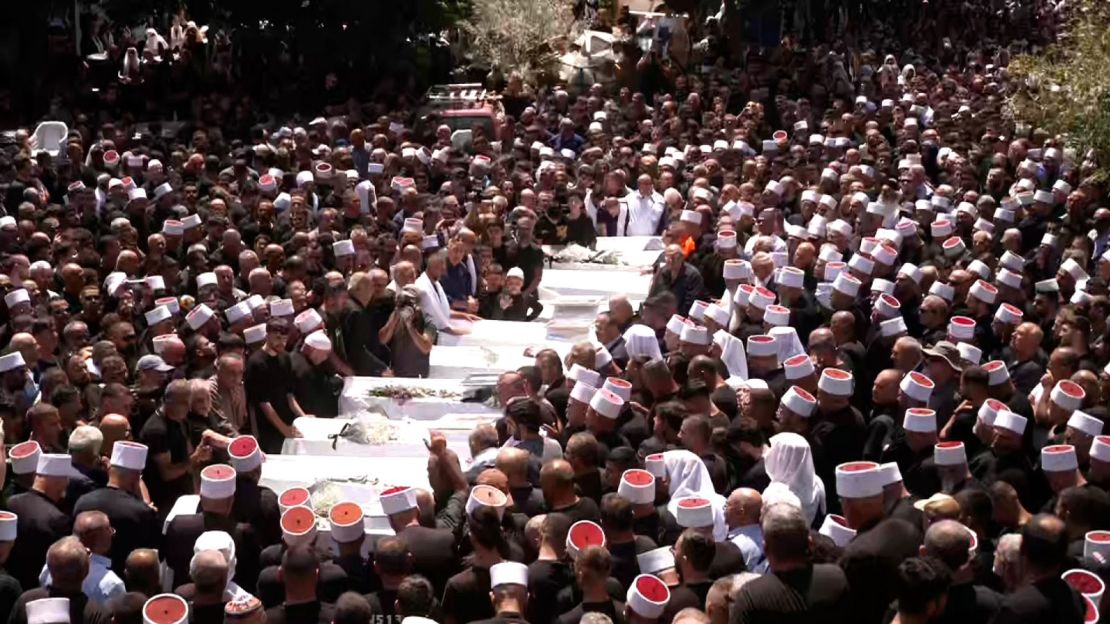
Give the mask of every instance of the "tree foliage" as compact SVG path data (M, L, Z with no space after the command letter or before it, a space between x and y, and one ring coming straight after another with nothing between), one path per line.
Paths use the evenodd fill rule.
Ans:
M559 39L573 35L574 17L573 0L470 0L472 14L462 23L473 59L485 65L498 67L505 72L516 70L529 73L545 70L555 57L553 50Z
M1019 56L1010 65L1011 76L1017 86L1009 101L1010 109L1017 121L1063 136L1068 146L1076 149L1081 156L1089 150L1095 151L1099 168L1097 176L1105 181L1110 175L1110 57L1110 4L1102 0L1080 0L1071 7L1067 22L1056 43L1039 54Z

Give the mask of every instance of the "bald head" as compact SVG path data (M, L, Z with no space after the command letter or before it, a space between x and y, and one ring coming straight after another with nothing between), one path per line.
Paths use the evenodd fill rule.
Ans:
M546 464L541 468L540 475L541 483L546 490L549 487L561 488L574 487L574 472L571 465L568 461L561 459L557 459Z
M530 453L523 449L512 447L505 447L498 452L495 462L497 469L504 473L508 479L512 487L521 487L527 483L528 461L529 463Z
M198 595L205 596L217 595L222 596L227 584L227 577L229 570L228 563L223 553L218 550L202 550L194 555L190 563L190 574Z
M851 312L843 310L834 313L831 318L830 323L830 328L838 341L842 342L846 340L852 340L855 336L855 318Z
M92 532L105 530L110 528L110 521L107 515L100 511L87 511L79 514L75 517L73 532L79 537Z
M762 496L757 490L749 488L737 488L728 497L725 508L725 516L730 528L755 524L759 522L762 511Z
M503 472L495 468L489 468L480 473L476 480L476 485L487 485L495 488L503 492L508 493L509 489L508 479Z
M968 529L961 524L953 520L941 520L932 524L926 532L922 554L940 559L953 571L958 570L968 562L971 543L971 535Z
M102 453L109 454L113 443L119 440L126 439L130 430L130 425L127 418L119 414L106 414L100 418L99 428L104 438L104 442L102 448Z

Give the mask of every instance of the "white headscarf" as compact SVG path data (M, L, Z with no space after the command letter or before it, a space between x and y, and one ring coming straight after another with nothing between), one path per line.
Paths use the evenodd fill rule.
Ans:
M795 433L780 433L770 438L770 448L764 458L766 473L772 482L772 486L776 483L781 483L790 489L800 500L808 522L812 524L818 513L824 510L825 492L822 480L816 475L810 446L805 438Z
M796 329L792 326L783 326L770 328L769 335L775 338L780 364L791 357L806 352L798 336Z
M194 556L190 563L190 571L193 567L193 562L199 553L206 550L216 550L222 553L228 566L227 581L225 589L225 596L230 600L238 599L250 595L233 581L237 561L236 556L236 547L233 538L227 533L223 531L204 531L197 539L194 544Z
M721 359L728 370L730 378L748 379L748 373L745 348L742 341L723 329L719 329L713 336L713 341L722 349Z
M728 531L723 512L725 498L715 492L710 475L702 460L695 454L687 450L680 449L663 452L664 464L669 483L669 491L670 499L667 504L667 510L677 518L677 505L679 499L691 496L710 500L714 512L714 540L719 541L726 540Z

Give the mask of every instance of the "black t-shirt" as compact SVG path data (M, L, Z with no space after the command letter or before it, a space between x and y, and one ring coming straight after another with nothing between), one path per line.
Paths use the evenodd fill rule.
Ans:
M536 269L542 269L544 258L544 253L538 246L532 245L522 247L515 245L509 252L509 268L514 267L520 267L524 274L524 288L527 289L534 280Z
M489 568L470 567L453 576L448 580L443 597L442 608L444 612L452 615L455 621L461 624L477 620L493 617L495 613L489 598L490 586Z
M577 522L583 520L589 520L597 523L600 519L600 513L597 505L591 498L584 497L579 497L578 501L570 505L560 508L549 510L549 513L561 513L566 515L571 519L571 523Z
M566 561L538 560L529 565L528 570L529 587L531 591L531 597L528 603L528 620L533 624L548 624L557 618L557 597L560 592L574 584L574 572Z
M536 222L534 233L535 238L545 245L561 245L567 243L567 234L568 226L565 217L561 216L553 220L545 216L539 218Z
M315 367L300 351L289 355L295 397L305 413L324 418L334 418L338 416L338 398L342 385L341 379L331 371L331 365L326 361Z
M139 441L148 447L147 465L144 476L153 503L166 513L179 496L193 493L194 487L192 477L188 472L168 482L163 480L154 457L164 453L169 453L171 464L178 464L187 461L193 450L189 435L187 423L170 420L165 415L163 409L159 408L145 423L139 435Z
M284 437L270 422L260 408L261 403L268 402L285 424L292 424L294 418L286 394L294 390L294 378L289 354L283 353L272 355L264 350L259 350L248 358L245 369L245 389L250 408L255 410L259 441L265 452L274 453L280 452Z
M569 244L573 243L585 247L593 248L596 243L597 237L597 231L592 219L583 211L577 219L568 219L566 225L566 238L565 242Z
M331 624L335 611L334 605L317 601L290 605L280 605L266 611L266 620L268 624Z

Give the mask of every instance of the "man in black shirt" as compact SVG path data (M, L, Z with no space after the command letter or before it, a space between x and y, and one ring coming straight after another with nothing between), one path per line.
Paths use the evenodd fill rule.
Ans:
M291 371L295 390L294 395L298 403L307 414L320 418L334 418L338 416L338 397L342 387L342 380L335 372L329 360L332 350L332 344L324 332L318 331L306 336L301 351L290 354Z
M516 242L508 251L509 257L508 267L520 267L524 274L523 294L532 294L539 286L543 271L544 254L542 250L533 239L533 220L528 217L521 217L516 224Z
M250 409L254 412L259 442L265 453L280 453L284 439L299 437L299 433L293 425L294 418L303 415L294 395L295 388L290 357L286 350L288 324L284 319L276 318L267 322L266 340L263 348L251 355L247 361L244 381Z
M260 485L261 471L263 456L256 439L252 436L237 436L228 446L229 464L236 470L236 492L231 514L237 522L250 524L261 547L277 544L281 540L280 517L280 510L276 493L268 487Z
M624 604L610 597L606 582L610 575L612 563L609 552L603 546L589 546L580 550L574 557L574 566L575 574L582 597L581 602L571 610L559 616L558 620L559 624L577 624L586 613L598 612L608 616L616 624L624 624Z
M14 496L8 501L8 509L17 516L17 536L8 561L11 573L26 591L39 586L39 576L47 556L47 549L58 540L71 534L72 518L59 507L63 498L72 469L68 455L56 454L44 454L39 459L34 482L30 491Z
M582 520L588 520L596 522L601 518L597 505L592 499L580 496L576 493L573 467L565 460L554 460L543 465L540 472L540 483L548 511L561 513L570 517L572 523Z
M287 548L282 559L280 577L284 586L285 598L282 604L267 610L266 621L271 624L331 624L334 613L334 605L321 602L316 591L319 574L318 560L308 545L296 545Z
M528 582L528 568L523 564L515 562L502 562L490 567L491 599L495 613L494 617L479 621L479 624L507 624L511 623L528 624L523 615L527 609L529 587Z
M113 570L124 571L127 556L133 551L140 548L159 549L162 534L155 510L145 503L141 494L141 475L147 461L148 448L141 444L121 440L114 443L108 473L108 484L79 498L74 506L74 516L86 511L99 511L106 514L115 533L112 540L110 555Z
M158 507L160 516L165 517L179 496L193 493L193 471L211 459L212 449L206 442L194 448L190 438L186 420L190 409L191 389L189 382L184 380L175 380L168 385L164 394L164 404L148 419L139 435L139 441L148 447L148 453L145 480L153 503Z
M931 525L926 532L924 542L924 554L939 560L952 571L952 583L949 589L948 600L943 612L936 622L947 624L984 624L992 618L999 608L1002 598L998 593L986 587L974 584L973 562L968 555L972 545L972 533L964 526L952 520L941 520Z
M226 590L228 578L228 563L222 552L215 550L202 550L193 557L190 564L190 576L193 582L182 589L181 594L191 594L190 605L191 616L195 622L207 621L218 622L223 615L227 601Z
M593 221L585 211L582 197L576 193L572 193L567 197L568 211L566 223L566 244L575 244L593 249L596 244L597 236L596 226Z
M1084 621L1086 610L1082 597L1061 576L1066 561L1067 539L1065 524L1058 518L1045 514L1033 517L1023 528L1020 555L1021 566L1031 583L1009 595L1003 600L998 612L992 621L997 624L1078 624Z
M572 522L567 515L559 513L550 513L545 515L540 530L540 545L537 559L528 566L529 587L532 595L528 607L528 621L532 624L548 624L556 619L556 598L560 592L574 584L574 574L566 559L566 537Z
M665 261L656 272L652 280L648 295L654 296L666 291L672 292L676 299L676 306L678 310L689 310L696 300L706 298L707 294L703 282L702 277L695 267L687 262L680 246L672 244L668 245L664 253Z
M847 600L849 589L844 572L837 566L830 564L814 564L810 562L810 532L805 519L799 510L786 505L775 505L764 510L762 521L764 548L770 572L742 586L731 610L730 624L751 624L790 621L818 621L833 624L848 621Z

